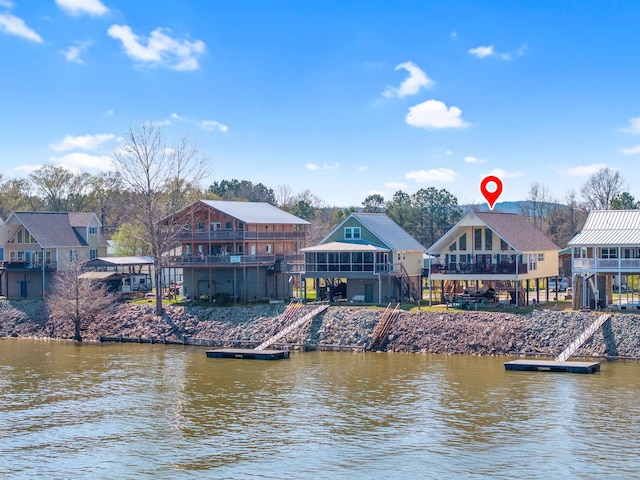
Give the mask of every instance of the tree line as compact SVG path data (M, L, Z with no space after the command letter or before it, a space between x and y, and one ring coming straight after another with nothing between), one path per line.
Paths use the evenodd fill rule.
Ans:
M150 232L149 218L141 220L140 211L152 211L156 206L150 204L150 189L159 195L155 202L164 202L172 208L160 208L163 214L177 211L199 199L266 202L312 223L309 239L311 244L318 241L353 211L380 212L388 215L425 247L432 245L469 211L484 209L482 205L459 205L456 197L445 189L423 188L411 195L399 190L388 201L378 194L368 195L359 207L339 208L326 205L323 200L308 190L297 193L288 185L280 185L275 190L261 183L236 179L215 181L207 187L200 186L206 174L207 158L200 155L196 148L183 139L168 149L161 128L148 124L143 124L128 131L126 145L117 152L115 170L92 175L85 172L74 172L60 166L46 165L34 170L26 178L6 179L0 173L0 218L5 218L13 211L49 211L94 212L102 222L105 236L114 240L118 255L149 254L156 253L148 239ZM520 203L521 214L562 248L581 229L589 211L593 209L638 209L640 205L629 192L619 172L604 168L591 176L578 193L572 189L562 200L553 197L545 185L532 183L526 199ZM161 175L144 175L159 164L164 168ZM144 181L156 177L158 184L145 189ZM143 161L135 173L130 174L137 158Z

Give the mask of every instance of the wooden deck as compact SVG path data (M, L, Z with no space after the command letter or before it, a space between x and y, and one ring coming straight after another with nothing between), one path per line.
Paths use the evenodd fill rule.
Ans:
M289 350L263 350L247 349L225 348L219 349L206 351L206 356L209 358L246 359L269 360L276 360L289 358Z
M600 369L600 363L596 362L559 361L539 360L514 360L516 361L504 362L505 370L530 371L560 372L588 374L589 373L597 373Z

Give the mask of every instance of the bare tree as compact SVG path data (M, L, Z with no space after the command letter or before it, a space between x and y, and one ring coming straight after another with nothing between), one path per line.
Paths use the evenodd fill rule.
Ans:
M163 255L172 245L181 226L177 224L176 213L186 206L195 185L199 185L207 173L208 159L199 153L196 146L183 137L170 148L166 144L163 128L143 121L139 126L131 127L124 136L125 144L114 153L114 165L124 184L131 191L135 220L142 228L154 259L156 294L156 315L162 315L162 283Z
M615 171L608 168L603 168L591 176L581 189L581 194L588 209L603 210L610 210L612 200L621 194L624 188L624 180L618 171Z
M113 297L108 294L106 284L95 282L80 278L82 271L81 264L76 261L69 264L68 270L58 271L55 275L51 293L46 298L46 303L55 324L63 324L70 321L73 325L74 331L73 340L82 342L81 330L108 307L113 304Z
M522 213L538 230L543 231L546 222L547 224L550 208L555 201L551 196L547 187L539 183L535 182L531 186L529 191L527 200L521 207Z

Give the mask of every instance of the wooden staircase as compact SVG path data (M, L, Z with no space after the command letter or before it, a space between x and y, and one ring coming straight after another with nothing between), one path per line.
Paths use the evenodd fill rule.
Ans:
M390 303L388 305L373 331L371 343L368 349L372 351L381 349L385 342L392 325L399 315L401 311L399 302L392 311Z
M292 301L281 315L281 323L286 323L293 320L293 322L288 325L282 330L260 344L253 350L262 350L266 349L275 343L275 342L284 337L318 315L329 307L329 302L324 302L316 308L302 317L296 320L293 319L299 311L302 304L298 302L294 303Z

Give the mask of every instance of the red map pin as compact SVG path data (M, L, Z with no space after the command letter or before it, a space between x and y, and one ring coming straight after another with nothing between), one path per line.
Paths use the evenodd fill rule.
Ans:
M493 210L495 204L501 194L503 189L503 185L501 180L497 176L489 175L484 178L480 183L480 190L482 194L486 200L488 204L490 209Z

